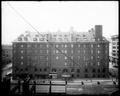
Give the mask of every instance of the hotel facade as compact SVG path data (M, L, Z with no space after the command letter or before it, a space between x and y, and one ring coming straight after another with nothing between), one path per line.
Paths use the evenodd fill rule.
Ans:
M88 32L77 32L72 30L69 32L59 32L53 33L47 32L49 33L42 33L32 32L26 31L24 34L20 35L15 41L14 40L12 45L13 47L13 76L14 78L19 77L22 75L26 74L34 78L50 78L48 77L55 78L66 78L64 77L73 78L108 78L109 76L108 71L109 73L109 42L102 35L102 25L96 25L95 28L91 28Z
M112 52L111 59L112 63L114 66L118 66L118 55L119 51L118 53L119 49L119 44L118 37L119 39L118 35L115 35L111 36L112 43L111 41L112 45Z

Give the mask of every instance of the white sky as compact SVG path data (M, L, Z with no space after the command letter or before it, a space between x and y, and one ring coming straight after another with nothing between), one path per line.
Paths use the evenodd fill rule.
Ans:
M94 27L94 25L103 25L103 36L110 38L111 35L115 35L118 34L118 1L74 1L76 2L70 1L58 1L54 2L54 1L47 2L43 1L39 2L35 1L36 2L30 1L10 1L9 3L26 19L39 31L46 32L50 31L51 32L55 32L59 30L60 30L63 32L68 32L69 30L72 25L75 31L86 32L90 29ZM13 40L14 40L21 34L28 30L31 31L36 31L31 27L11 8L10 7L7 3L7 1L3 1L5 2L2 2L2 44L11 44Z

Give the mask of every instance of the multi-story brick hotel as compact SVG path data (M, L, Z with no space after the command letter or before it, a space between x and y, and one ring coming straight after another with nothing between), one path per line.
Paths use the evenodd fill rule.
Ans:
M50 76L53 78L61 78L67 76L65 77L74 78L106 78L108 77L109 59L109 43L102 35L102 27L101 25L97 25L93 28L87 32L67 32L47 33L41 34L34 32L26 32L17 38L13 43L13 73L14 77L26 74L30 75L31 77L38 78L47 78Z

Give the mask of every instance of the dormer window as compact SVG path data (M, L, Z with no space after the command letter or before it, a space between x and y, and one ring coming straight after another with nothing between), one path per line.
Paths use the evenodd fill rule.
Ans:
M19 39L18 37L18 41L22 41L22 40L21 36Z
M37 41L37 38L33 38L33 41Z
M42 41L45 39L43 38L38 39L41 41Z

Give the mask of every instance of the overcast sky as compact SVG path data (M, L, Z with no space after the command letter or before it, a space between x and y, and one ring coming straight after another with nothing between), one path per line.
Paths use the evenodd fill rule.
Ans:
M48 2L43 1L41 2L34 1L36 2L30 1L17 1L11 2L13 1L9 2L14 8L16 10L26 19L39 31L42 32L49 32L47 31L54 32L60 30L63 32L69 32L71 26L72 27L73 27L75 31L82 32L86 32L90 29L94 27L94 25L103 25L103 36L110 38L111 35L115 35L118 34L118 2L116 1L88 1L74 1L76 2L70 1L62 1L52 2L54 1ZM20 17L7 3L7 1L3 1L5 2L2 2L2 44L11 44L13 40L15 40L18 36L26 31L31 31L35 32L35 30Z

